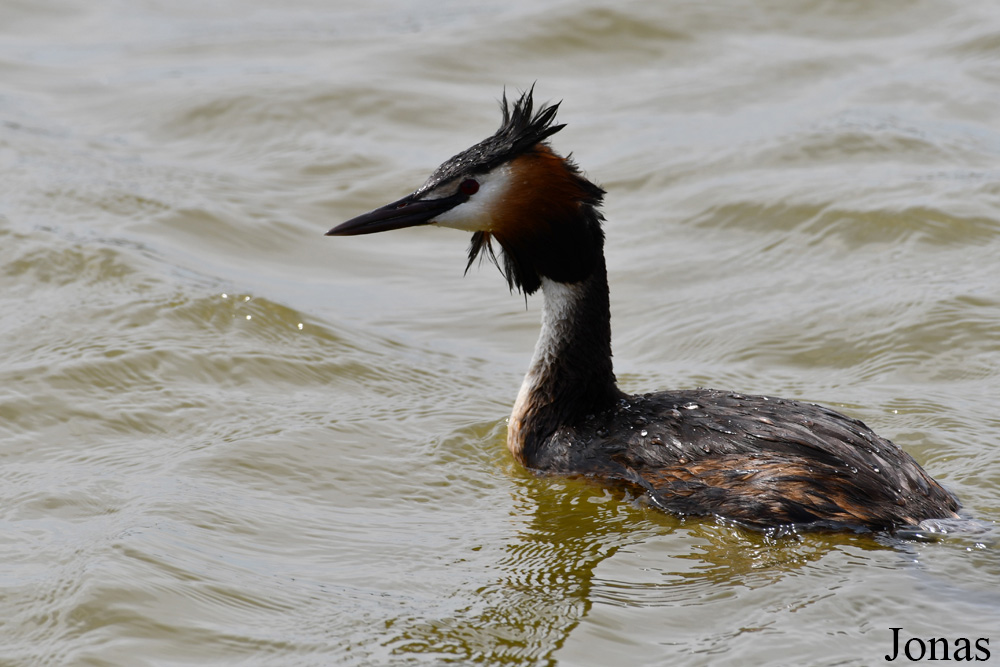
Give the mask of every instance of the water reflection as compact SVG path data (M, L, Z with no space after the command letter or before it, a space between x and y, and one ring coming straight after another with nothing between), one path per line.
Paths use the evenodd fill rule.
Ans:
M492 566L496 579L479 588L460 611L441 619L406 621L387 645L397 654L417 653L451 657L455 662L557 664L556 655L595 605L634 607L709 605L723 599L739 597L741 591L768 586L819 560L842 544L850 544L855 558L867 551L889 548L866 536L813 534L777 538L711 519L681 519L652 510L620 492L612 492L586 480L537 477L511 467L517 483L512 515L525 521Z
M591 608L595 568L625 545L642 538L641 519L631 507L603 501L610 498L584 482L533 478L526 474L520 477L512 515L519 519L530 517L503 550L504 555L492 567L496 572L495 581L477 589L469 604L451 617L414 624L390 642L396 653L429 653L452 657L459 662L482 662L490 664L519 663L526 660L536 664L554 664L553 654Z

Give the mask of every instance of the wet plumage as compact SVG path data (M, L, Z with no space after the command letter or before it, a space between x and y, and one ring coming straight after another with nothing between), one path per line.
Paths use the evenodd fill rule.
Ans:
M547 473L587 476L635 491L663 510L686 515L717 515L758 527L791 525L810 528L892 530L929 520L954 518L959 505L957 498L932 479L907 453L860 422L823 407L789 400L704 389L629 395L618 389L612 366L609 292L604 252L603 217L599 209L605 191L585 178L574 163L554 152L545 140L564 126L553 124L558 104L534 112L531 90L510 106L502 99L503 122L497 133L443 163L420 188L404 198L339 225L327 234L338 236L371 233L430 223L472 232L468 266L478 257L489 257L502 271L510 287L531 295L540 289L544 294L541 334L509 421L508 446L515 459L528 468Z
M928 476L908 454L861 423L822 406L775 398L702 389L621 397L615 407L584 418L579 424L559 427L538 454L533 467L557 472L581 472L616 480L648 496L657 507L683 514L715 514L753 525L797 524L803 527L886 528L914 523L919 519L948 516L958 507L956 499Z

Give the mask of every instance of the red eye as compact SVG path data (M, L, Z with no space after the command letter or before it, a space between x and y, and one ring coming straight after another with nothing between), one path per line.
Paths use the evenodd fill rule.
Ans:
M465 195L470 196L478 192L480 185L476 180L472 179L466 179L460 184L459 189L460 192Z

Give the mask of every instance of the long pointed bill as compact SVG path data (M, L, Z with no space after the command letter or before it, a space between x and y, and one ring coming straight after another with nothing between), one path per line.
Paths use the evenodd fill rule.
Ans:
M437 216L468 200L468 195L458 193L444 198L420 200L412 194L392 203L356 217L337 226L325 234L329 236L344 236L368 234L428 224Z

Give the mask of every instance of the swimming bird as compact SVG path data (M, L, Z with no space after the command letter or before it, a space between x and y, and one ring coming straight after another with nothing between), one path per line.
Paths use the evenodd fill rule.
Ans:
M605 191L585 177L573 160L554 151L547 139L565 126L554 122L559 103L535 109L531 88L510 105L505 93L501 101L502 123L496 133L444 162L412 194L333 227L327 236L365 235L425 224L472 232L466 272L477 257L487 257L500 269L511 291L543 294L541 333L509 419L507 445L516 462L537 472L590 477L632 491L656 507L680 515L716 515L754 528L773 528L888 531L918 527L926 520L957 518L958 499L928 475L910 455L860 422L826 407L793 400L708 389L687 389L628 395L618 387L612 365L609 287L605 260L602 201Z

